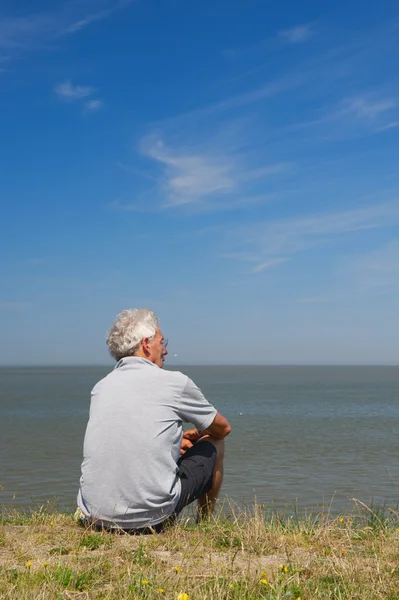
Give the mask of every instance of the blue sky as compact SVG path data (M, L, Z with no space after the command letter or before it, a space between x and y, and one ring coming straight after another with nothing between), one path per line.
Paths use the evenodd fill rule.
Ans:
M130 0L14 0L0 5L0 179L1 217L0 364L111 364L103 338L119 309L137 306L155 309L170 343L170 364L195 363L398 364L399 233L399 9L396 2L344 3L245 0L201 2Z

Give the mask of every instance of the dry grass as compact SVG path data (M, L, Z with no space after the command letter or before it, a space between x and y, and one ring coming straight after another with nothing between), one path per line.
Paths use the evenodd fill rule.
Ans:
M180 598L184 600L249 599L287 600L329 599L390 600L399 599L399 515L393 510L372 510L357 504L358 510L350 516L333 517L327 513L303 519L264 513L259 507L249 514L221 514L210 522L197 527L190 521L183 522L163 534L150 536L134 536L92 531L77 525L71 517L45 508L28 515L4 512L0 524L0 597L8 600L41 599L100 599L104 600Z

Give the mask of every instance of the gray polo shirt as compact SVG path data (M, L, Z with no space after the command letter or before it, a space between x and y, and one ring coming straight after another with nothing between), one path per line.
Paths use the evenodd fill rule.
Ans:
M217 411L205 398L197 386L186 376L180 372L164 370L146 359L135 357L128 357L119 361L114 370L93 388L88 423L84 440L84 454L78 499L78 505L85 515L93 519L99 519L105 525L127 528L139 528L159 523L172 513L179 499L181 487L180 480L177 476L177 462L179 458L183 422L191 423L200 430L206 429L213 422Z

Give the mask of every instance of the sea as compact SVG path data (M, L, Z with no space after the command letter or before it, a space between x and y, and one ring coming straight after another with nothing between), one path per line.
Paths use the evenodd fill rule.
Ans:
M226 442L225 474L222 501L236 509L252 507L255 501L267 510L281 513L312 513L316 512L351 513L361 506L397 507L399 496L399 366L184 366L177 368L192 378L212 404L230 421L233 430ZM0 506L26 511L55 503L60 510L73 510L76 505L84 433L88 418L91 388L113 367L0 368Z

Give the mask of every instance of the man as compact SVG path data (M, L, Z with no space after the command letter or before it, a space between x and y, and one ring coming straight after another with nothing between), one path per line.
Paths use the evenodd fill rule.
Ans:
M120 312L107 335L107 343L110 353L118 361L114 370L93 387L89 418L84 441L84 456L78 496L78 506L88 520L102 527L121 529L134 532L162 531L165 525L173 521L185 506L198 498L198 520L210 515L217 500L223 477L224 438L232 431L229 423L205 398L201 392L189 378L180 372L163 370L167 343L160 329L158 320L154 313L146 309L131 309ZM195 428L183 433L182 422L194 423Z

